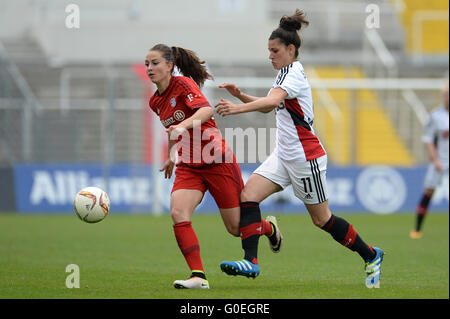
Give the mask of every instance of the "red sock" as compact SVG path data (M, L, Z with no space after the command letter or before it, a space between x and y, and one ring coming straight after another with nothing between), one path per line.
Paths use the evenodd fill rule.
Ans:
M200 255L200 251L199 244L197 237L191 225L191 221L178 223L173 225L175 236L179 247L191 271L200 271L204 272Z
M265 235L268 236L272 235L273 230L271 224L267 221L263 219L261 219L261 225L262 229L261 231L261 235Z

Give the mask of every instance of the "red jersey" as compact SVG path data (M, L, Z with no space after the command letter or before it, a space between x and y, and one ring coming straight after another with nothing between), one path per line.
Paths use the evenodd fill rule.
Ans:
M194 114L200 107L210 107L209 103L200 90L196 83L190 78L182 76L172 76L168 87L161 95L157 90L150 99L149 104L150 108L158 115L163 126L167 128L173 125L177 125ZM219 130L213 118L211 118L196 128L187 130L189 137L180 136L178 140L178 149L179 161L189 166L196 167L211 163L225 162L224 155L228 147Z

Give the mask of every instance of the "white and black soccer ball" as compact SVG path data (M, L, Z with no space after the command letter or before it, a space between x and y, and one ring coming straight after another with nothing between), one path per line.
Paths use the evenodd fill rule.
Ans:
M74 211L77 216L83 221L89 223L96 223L104 219L108 215L110 207L110 201L108 196L106 192L101 189L97 187L86 187L79 191L76 195L74 201Z

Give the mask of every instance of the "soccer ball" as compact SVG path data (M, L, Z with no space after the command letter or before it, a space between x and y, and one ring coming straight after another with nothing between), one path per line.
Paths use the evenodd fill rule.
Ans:
M96 223L104 219L108 215L110 207L110 201L108 196L106 192L101 189L97 187L86 187L79 191L76 195L74 201L74 211L77 216L83 221L90 223Z

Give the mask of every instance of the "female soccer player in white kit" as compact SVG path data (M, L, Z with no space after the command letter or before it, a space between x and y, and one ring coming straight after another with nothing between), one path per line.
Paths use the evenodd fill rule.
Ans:
M268 96L260 98L246 95L233 83L225 83L219 86L228 90L230 94L241 100L244 104L234 104L223 98L216 106L217 113L223 116L234 114L256 111L267 113L275 109L277 132L276 147L270 156L256 169L247 182L241 194L241 210L240 229L242 244L245 254L244 259L237 261L226 261L221 264L221 270L230 275L241 275L254 278L259 275L259 265L257 259L257 253L261 215L259 203L272 194L284 189L291 184L296 197L303 201L315 225L328 232L336 241L354 251L358 252L366 264L366 287L379 287L380 283L381 265L384 253L381 249L365 244L351 224L339 217L332 214L328 206L326 179L327 157L325 150L315 133L313 127L314 116L311 90L302 65L297 59L301 40L297 31L309 23L306 19L303 11L297 9L294 15L282 17L278 28L272 32L268 40L269 57L275 70L279 70ZM273 251L279 252L283 239L276 221L272 219L276 233L276 241L269 240Z
M428 211L429 205L435 190L441 183L444 175L448 175L449 167L449 84L447 80L442 91L443 104L436 108L431 112L424 129L422 140L426 146L430 161L427 170L424 181L424 189L422 197L416 209L416 228L410 232L411 239L418 239L423 237L422 228L424 219Z

